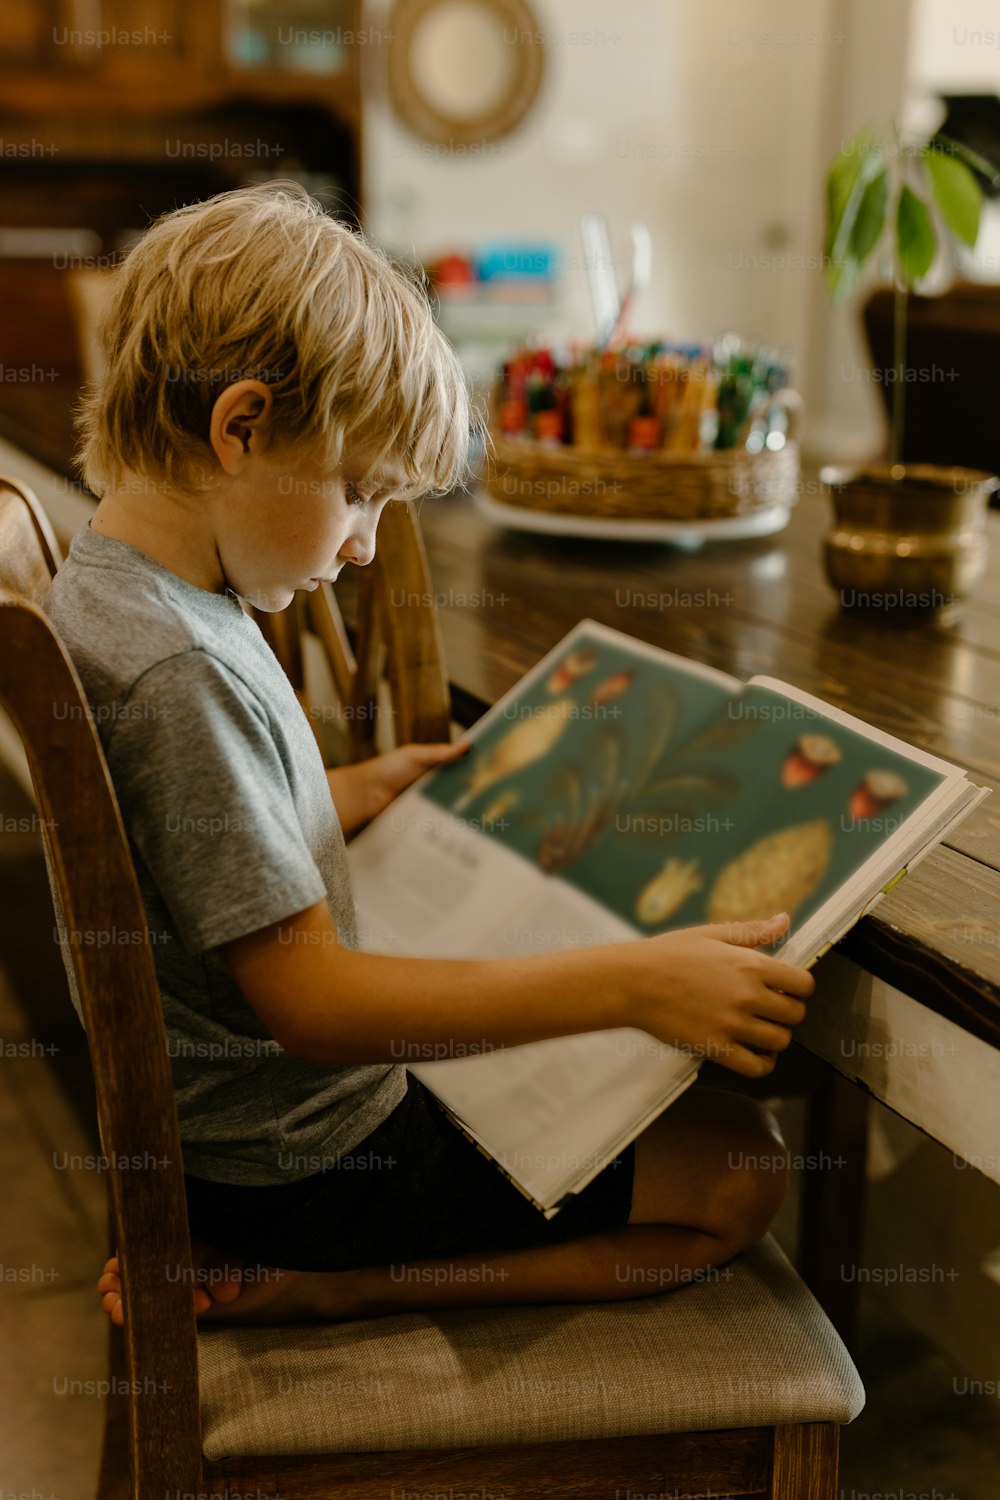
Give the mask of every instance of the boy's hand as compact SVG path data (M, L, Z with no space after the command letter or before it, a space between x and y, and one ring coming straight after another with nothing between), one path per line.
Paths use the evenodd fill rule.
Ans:
M784 934L790 919L783 913L763 921L708 925L675 931L630 946L642 960L643 975L631 975L634 1024L661 1040L717 1062L746 1077L762 1077L775 1067L776 1054L790 1044L792 1027L806 1015L802 998L812 994L816 984L811 972L758 951Z
M344 833L354 832L378 815L392 800L429 770L462 757L472 748L469 741L459 741L454 743L408 744L368 760L329 771L328 776L333 798Z

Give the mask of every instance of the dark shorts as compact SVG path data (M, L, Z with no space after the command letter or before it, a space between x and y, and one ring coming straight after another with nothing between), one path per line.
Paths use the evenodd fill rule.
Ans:
M432 1094L411 1074L406 1095L388 1118L354 1150L314 1177L274 1186L248 1187L222 1184L185 1176L191 1236L220 1250L267 1265L306 1271L343 1270L407 1261L559 1243L623 1226L630 1214L634 1169L634 1145L612 1160L589 1185L548 1221L451 1122Z

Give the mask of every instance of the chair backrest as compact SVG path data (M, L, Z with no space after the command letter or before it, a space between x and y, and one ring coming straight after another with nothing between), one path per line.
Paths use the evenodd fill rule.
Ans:
M101 317L116 283L111 269L72 268L66 272L72 309L76 326L80 360L85 381L93 386L104 378L106 363L98 335Z
M188 1489L201 1472L196 1331L189 1271L191 1262L180 1141L160 999L151 947L131 936L146 929L145 914L126 837L97 732L76 671L40 606L59 561L58 545L34 495L16 481L0 477L0 702L18 731L26 753L44 836L51 880L62 914L94 1072L102 1153L105 1157L124 1285L132 1289L124 1330L127 1376L139 1398L129 1401L129 1450L134 1473L138 1452L162 1451L163 1465L134 1481L134 1496L162 1496L164 1487Z
M315 729L318 718L306 692L302 633L309 629L322 645L347 724L350 758L357 761L375 753L378 722L385 711L379 685L384 672L395 743L446 741L450 738L450 697L441 637L426 555L416 513L409 503L391 502L380 517L376 558L359 573L353 648L331 585L324 583L308 594L298 594L286 610L271 615L257 610L253 615L285 670Z

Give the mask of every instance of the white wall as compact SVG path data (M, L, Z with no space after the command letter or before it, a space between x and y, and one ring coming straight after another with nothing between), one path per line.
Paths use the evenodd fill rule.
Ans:
M542 97L523 127L476 158L454 158L413 138L391 113L377 67L372 66L365 128L368 228L395 248L427 256L448 248L468 248L490 236L535 236L559 240L567 257L561 330L589 336L593 328L588 286L580 252L578 221L584 211L602 210L612 222L615 254L625 258L629 221L642 217L654 232L654 279L631 320L636 332L706 340L728 329L795 348L799 355L799 380L814 418L829 395L824 366L827 334L816 323L825 295L819 270L825 166L844 131L830 113L848 57L862 75L851 108L875 94L883 111L894 104L892 71L870 54L905 14L906 0L879 0L880 24L856 0L634 0L614 6L606 0L535 0L540 27L550 39ZM597 40L575 41L572 34L590 31ZM869 441L879 433L869 414Z
M1000 9L994 0L913 0L913 15L908 72L913 83L950 92L996 92L1000 86Z
M939 127L945 111L935 96L944 93L1000 93L1000 7L990 0L914 0L908 64L908 114L931 128ZM986 200L976 247L971 251L959 246L954 257L955 267L964 278L995 282L1000 278L1000 201Z
M820 139L820 158L827 165L842 145L866 125L888 121L901 110L905 95L911 13L909 0L834 0L837 29L845 35L844 49L833 58L827 74ZM810 438L819 455L852 460L876 453L884 441L885 425L877 389L865 377L870 365L860 323L859 304L866 294L862 291L847 305L834 309L825 295L813 299L806 347L809 372L806 388L811 408Z

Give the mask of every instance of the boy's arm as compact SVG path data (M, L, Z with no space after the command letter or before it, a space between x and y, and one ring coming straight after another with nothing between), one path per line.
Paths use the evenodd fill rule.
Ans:
M594 1030L629 1026L718 1060L746 1076L761 1076L775 1066L773 1054L789 1045L791 1026L801 1019L805 1008L791 996L811 994L815 982L809 973L761 953L756 945L772 942L787 922L745 924L740 928L705 927L627 943L500 960L411 959L356 952L340 945L327 902L319 902L286 920L221 946L218 951L252 1007L282 1047L305 1060L332 1065L397 1062L413 1055L443 1057Z

